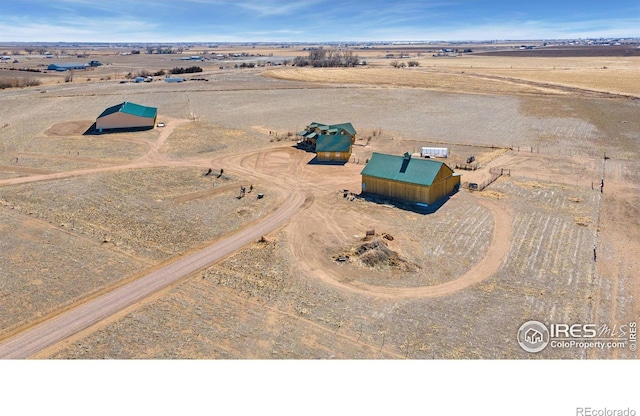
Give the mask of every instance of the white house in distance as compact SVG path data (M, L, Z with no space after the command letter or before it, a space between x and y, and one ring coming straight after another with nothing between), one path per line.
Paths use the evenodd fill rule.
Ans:
M101 113L96 120L96 126L97 131L123 129L151 129L155 126L157 117L157 108L153 107L148 107L133 103L128 102L124 102L108 108Z

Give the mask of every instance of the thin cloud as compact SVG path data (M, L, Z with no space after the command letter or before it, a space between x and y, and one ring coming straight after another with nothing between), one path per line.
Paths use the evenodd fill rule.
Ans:
M640 14L636 5L628 5L604 10L571 0L552 10L545 6L508 4L476 1L372 0L365 2L354 0L333 1L329 0L297 1L273 0L176 0L172 1L150 0L132 0L121 2L115 8L112 3L89 0L24 0L3 3L3 15L0 24L0 41L45 41L54 37L57 41L132 42L178 42L269 41L288 42L430 40L471 40L600 37L640 37Z
M259 14L261 16L289 16L308 9L313 6L323 2L317 1L289 2L282 2L276 1L272 2L256 1L242 1L233 3L235 7L239 7L245 10Z

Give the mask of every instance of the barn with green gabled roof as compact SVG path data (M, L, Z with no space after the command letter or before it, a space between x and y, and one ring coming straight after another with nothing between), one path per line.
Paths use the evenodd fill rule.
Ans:
M321 162L348 162L352 151L352 144L350 135L340 134L333 135L329 134L330 135L321 135L317 137L316 150L317 160Z
M391 198L428 204L432 204L442 198L454 193L460 186L460 175L456 173L443 162L429 159L412 158L409 152L403 156L374 153L361 173L362 177L362 192Z
M150 129L155 126L157 117L157 108L153 107L149 107L129 102L124 102L117 105L107 108L100 114L96 120L96 129L100 131L105 130L128 129Z

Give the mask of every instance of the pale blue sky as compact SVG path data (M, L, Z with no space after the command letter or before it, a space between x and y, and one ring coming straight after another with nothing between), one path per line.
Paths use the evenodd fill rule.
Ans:
M356 1L311 0L307 1L259 0L144 0L104 1L86 0L0 0L0 42L21 41L112 42L291 42L453 40L531 39L621 37L640 37L640 0L613 1L537 0L525 3L517 1L442 0Z

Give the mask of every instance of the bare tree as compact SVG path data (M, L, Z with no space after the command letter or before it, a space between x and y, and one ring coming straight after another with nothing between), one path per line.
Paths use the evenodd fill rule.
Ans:
M353 52L349 50L342 52L336 48L326 49L322 47L309 49L309 54L307 58L297 56L292 63L296 66L306 66L310 65L316 67L339 67L344 66L349 67L357 65L359 61L358 56L353 54Z
M356 66L359 62L358 56L354 54L352 50L345 50L343 54L343 61L345 65L345 66L350 67Z

